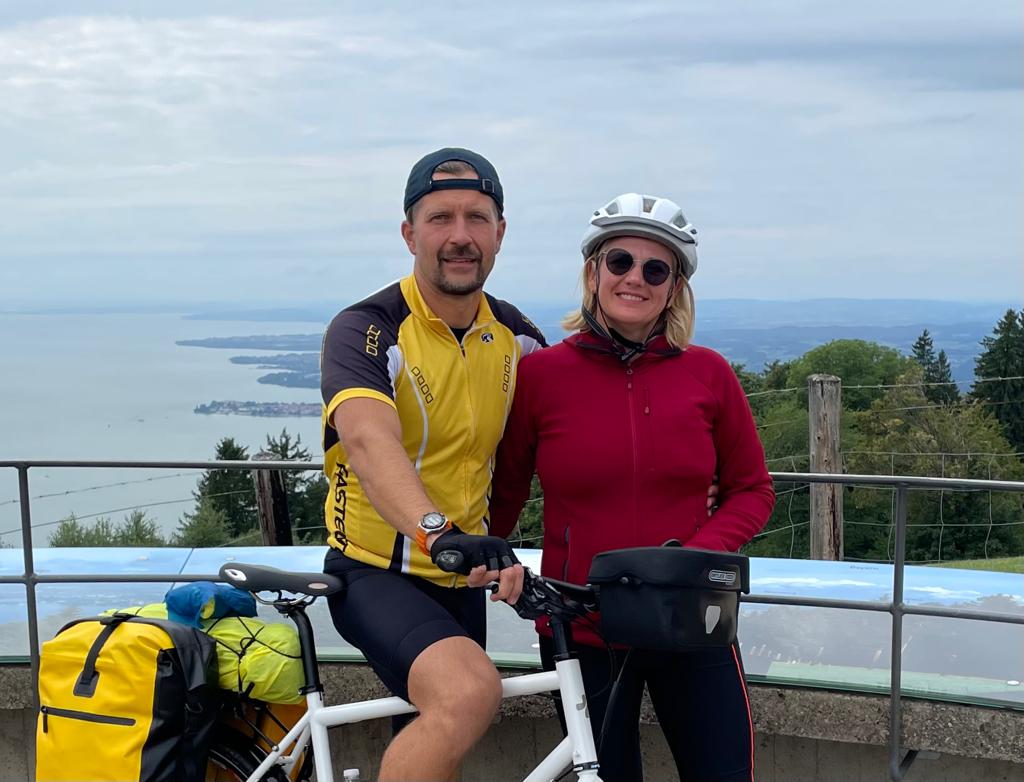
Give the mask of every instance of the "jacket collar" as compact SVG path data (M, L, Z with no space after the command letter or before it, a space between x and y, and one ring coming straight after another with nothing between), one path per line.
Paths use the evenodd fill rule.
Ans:
M579 349L612 356L618 359L621 354L621 348L609 338L589 330L575 333L566 338L565 342ZM657 334L647 342L645 351L633 359L631 363L635 363L647 356L654 358L666 357L680 354L682 351L669 343L663 334Z
M424 299L421 293L415 275L411 274L400 281L400 288L404 298L413 316L423 321L436 331L451 336L451 329L445 322L434 313ZM470 332L478 328L492 323L495 319L486 295L481 294L478 311L473 323L470 327Z

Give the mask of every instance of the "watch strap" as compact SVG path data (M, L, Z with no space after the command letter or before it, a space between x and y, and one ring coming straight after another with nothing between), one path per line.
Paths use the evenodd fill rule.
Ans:
M416 530L415 539L418 547L424 555L429 556L430 552L426 544L428 534L443 533L451 529L453 525L450 520L446 520L445 526L430 532L425 531L422 527L417 526Z

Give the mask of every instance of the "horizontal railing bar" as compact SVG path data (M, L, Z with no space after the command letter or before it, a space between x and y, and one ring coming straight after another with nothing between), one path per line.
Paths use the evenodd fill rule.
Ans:
M37 574L31 579L35 584L116 583L155 583L176 582L219 581L220 577L216 574L115 574L108 575L100 574L65 574L43 575ZM6 576L0 577L0 584L11 583L25 584L27 579L23 576Z
M117 460L113 461L95 460L8 460L0 462L0 467L92 468L189 469L255 470L260 469L283 470L323 470L323 462L275 460L176 461Z
M791 596L750 594L752 595L742 595L740 599L743 603L809 607L846 609L885 612L892 612L892 602L849 600Z
M904 604L902 612L906 615L912 615L936 617L998 622L1024 625L1024 615L1018 615L969 609L943 608L928 606L917 606Z
M957 489L983 491L995 491L1024 492L1024 481L1014 481L979 479L962 479L916 476L802 473L774 473L770 473L774 480L782 482L830 483L848 485L878 486L896 488L901 487L925 489Z
M839 599L752 594L740 597L742 603L859 610L882 612L892 612L893 606L892 602L847 600ZM945 608L930 606L919 606L903 603L902 608L903 613L924 616L999 622L1024 625L1024 615L1020 615L960 608Z
M114 583L156 583L210 581L220 581L219 574L59 574L47 575L37 574L31 580L37 584ZM844 609L892 613L893 607L891 602L835 599L776 595L764 595L754 594L741 596L741 602L751 604ZM903 613L925 616L999 622L1024 625L1024 615L1017 615L966 609L903 605ZM0 584L27 584L25 575L13 576L0 576Z
M930 489L959 489L963 490L1024 492L1024 482L999 480L943 478L919 476L803 473L787 472L771 472L772 479L782 482L826 483L896 488L901 486L909 488ZM99 460L0 460L0 467L21 468L37 467L60 468L90 468L189 469L256 470L260 469L313 471L323 469L323 462L242 460L224 461L162 461L128 460L107 461Z

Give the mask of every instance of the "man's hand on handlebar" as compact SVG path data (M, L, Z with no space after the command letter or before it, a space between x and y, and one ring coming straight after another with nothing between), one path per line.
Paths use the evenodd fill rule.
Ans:
M466 534L454 524L451 529L432 540L429 545L431 559L441 570L468 575L467 584L472 587L481 587L493 581L498 585L490 597L492 601L504 600L512 605L517 601L523 589L523 569L507 540L497 537Z

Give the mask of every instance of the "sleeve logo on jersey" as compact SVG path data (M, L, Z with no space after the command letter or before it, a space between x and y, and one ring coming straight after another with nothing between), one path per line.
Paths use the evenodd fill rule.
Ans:
M512 357L508 354L504 354L504 361L502 385L503 392L508 393L510 388L512 373Z
M381 334L381 330L371 323L366 330L366 339L365 352L369 355L374 356L378 356L379 350L379 339Z
M410 372L414 378L419 389L423 399L426 404L430 404L434 399L434 397L427 382L423 376L422 371L418 366L415 366L410 369Z

